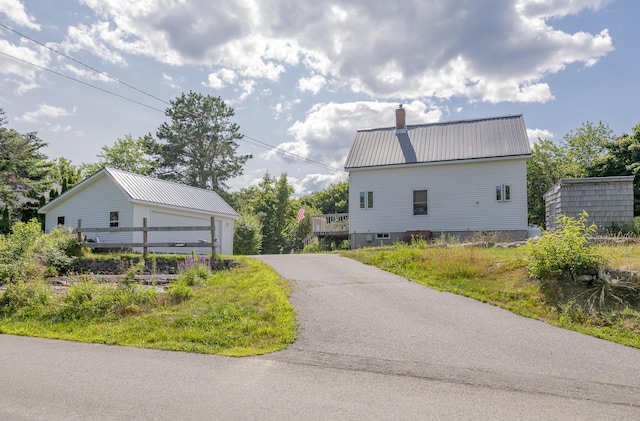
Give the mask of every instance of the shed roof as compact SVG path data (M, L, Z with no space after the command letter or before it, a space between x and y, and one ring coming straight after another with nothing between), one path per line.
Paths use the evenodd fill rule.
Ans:
M113 180L133 202L139 202L168 207L180 208L198 211L211 214L226 215L233 217L238 217L238 213L221 197L215 191L203 189L146 176L106 167L99 171L70 190L42 207L39 212L44 213L57 202L66 199L69 195L77 193L99 178L107 176Z
M358 130L345 164L345 170L372 167L481 159L511 157L528 157L532 153L522 115L507 116L406 126L406 130L398 130L394 127L375 129Z

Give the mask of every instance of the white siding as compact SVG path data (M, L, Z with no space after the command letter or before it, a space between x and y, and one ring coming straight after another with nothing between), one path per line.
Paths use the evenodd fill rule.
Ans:
M196 213L175 211L170 211L160 208L150 208L150 213L149 226L210 226L210 216ZM211 235L209 230L204 231L166 232L153 232L149 233L149 242L186 242L211 241ZM216 237L218 240L218 245L217 252L224 254L233 254L233 220L229 218L215 217L216 227ZM158 249L155 251L189 252L192 250L178 249L174 249L162 250ZM211 253L211 248L198 248L195 252L202 253Z
M78 219L82 221L82 227L105 228L109 227L109 220L110 212L115 211L119 212L119 227L132 226L133 218L133 205L119 187L114 184L108 177L102 177L82 187L80 191L69 191L70 196L65 200L60 200L57 204L46 212L45 227L47 233L57 226L58 217L64 216L66 227L77 228ZM92 239L99 238L101 242L132 242L132 233L122 232L124 233L85 233L86 239Z
M399 232L410 230L457 231L527 230L526 160L522 159L434 165L422 165L351 171L349 182L349 198L350 232L362 233ZM413 190L428 190L428 215L413 216ZM511 185L511 201L499 202L495 200L495 185ZM359 193L363 191L372 191L374 195L374 209L360 209Z

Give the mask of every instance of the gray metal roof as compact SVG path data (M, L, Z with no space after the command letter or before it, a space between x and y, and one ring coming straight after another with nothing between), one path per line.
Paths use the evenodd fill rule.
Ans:
M522 115L508 116L407 126L405 130L396 131L395 127L376 129L358 130L345 164L345 170L361 168L421 163L426 163L508 157L528 156L532 153Z
M221 197L215 191L198 188L155 178L145 176L111 168L104 168L104 171L112 177L134 201L146 202L161 205L170 206L232 216L238 216L237 212Z
M198 188L106 167L101 170L57 198L40 208L39 212L43 213L60 200L64 200L70 196L82 190L103 175L109 177L135 202L141 202L163 206L203 212L215 215L227 215L233 217L238 217L238 213L221 197L214 191Z

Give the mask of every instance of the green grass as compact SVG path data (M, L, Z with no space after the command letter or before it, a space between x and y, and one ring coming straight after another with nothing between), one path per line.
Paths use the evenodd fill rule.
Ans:
M423 242L416 246L400 244L390 247L360 249L343 253L343 255L405 277L420 284L439 290L466 296L504 308L517 314L547 322L551 324L640 349L640 285L635 293L630 294L626 291L605 291L606 300L600 302L601 287L572 282L550 281L542 282L528 276L526 270L528 255L524 248L485 248L456 246L440 247L425 247ZM612 247L601 247L597 250L608 257L610 268L639 269L640 245L627 245ZM613 295L623 298L620 302Z
M43 295L41 282L23 283L15 289L14 299L8 300L11 289L0 295L0 333L43 337L95 343L234 356L258 355L286 348L295 338L296 328L294 309L288 301L289 287L271 268L256 260L237 258L241 265L236 269L213 274L196 267L186 271L168 291L157 294L142 291L134 284L120 287L92 282L79 285L64 296Z

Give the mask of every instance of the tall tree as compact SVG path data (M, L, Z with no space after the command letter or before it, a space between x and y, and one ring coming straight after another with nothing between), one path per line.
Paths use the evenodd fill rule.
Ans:
M619 176L634 175L634 215L640 215L640 123L633 128L633 134L623 134L616 139L608 143L608 154L596 160L589 169L589 176Z
M594 166L608 155L614 136L609 126L601 122L597 124L586 122L581 127L566 134L558 144L548 140L541 140L534 146L531 157L527 163L527 186L529 223L544 225L545 221L545 203L543 195L558 181L562 178L578 178L594 175Z
M302 204L319 209L321 213L325 214L340 213L348 213L348 181L344 180L328 187L325 190L313 193L300 199Z
M37 206L39 196L44 192L49 189L51 181L49 176L51 164L46 161L46 157L40 150L47 145L33 133L21 134L14 130L4 127L7 122L4 116L4 111L0 108L0 181L0 206L6 210L4 214L11 220L15 220L21 217L23 207L30 212Z
M63 193L81 182L86 176L81 167L74 166L71 161L65 158L60 158L53 162L53 175L56 183L60 184L60 193ZM56 192L51 195L55 196Z
M226 182L231 178L242 174L244 164L252 155L237 155L238 139L242 138L237 124L232 123L230 119L234 116L234 110L226 105L222 98L190 92L171 101L171 106L164 112L172 120L160 126L157 131L158 142L152 142L153 153L159 158L157 173L159 177L198 187L221 191L227 188Z
M533 146L531 158L527 161L527 181L528 215L529 223L544 226L545 220L545 206L544 193L548 191L559 179L565 177L569 166L565 165L566 157L563 149L551 141L543 139L539 139L539 141Z
M103 146L100 153L96 156L100 159L96 164L83 164L83 173L90 175L98 171L104 167L110 167L142 175L149 175L153 173L157 167L157 161L150 156L151 151L150 138L146 137L139 137L135 140L131 134L127 134L122 138L118 138L112 146Z
M565 165L567 166L565 172L576 178L588 176L591 166L599 159L608 153L608 148L615 138L612 131L609 126L601 121L597 124L587 121L579 128L566 134L561 141L561 145L566 153Z
M287 232L289 225L295 222L295 210L290 200L293 189L288 183L286 172L282 174L278 180L266 173L259 185L256 193L250 203L250 206L262 225L262 252L265 254L277 254L289 251L287 248Z

